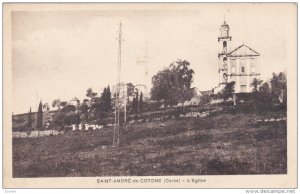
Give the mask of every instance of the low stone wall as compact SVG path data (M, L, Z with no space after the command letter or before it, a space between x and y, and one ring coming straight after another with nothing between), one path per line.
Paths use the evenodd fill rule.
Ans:
M36 130L34 131L22 132L16 131L18 132L13 132L12 134L13 138L35 138L40 137L53 135L55 136L60 134L64 134L63 133L62 131L51 130L47 130L41 131Z

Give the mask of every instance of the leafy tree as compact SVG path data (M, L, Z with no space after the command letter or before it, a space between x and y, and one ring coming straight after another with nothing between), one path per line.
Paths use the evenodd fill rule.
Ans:
M36 128L38 129L42 129L43 127L43 114L42 105L42 101L40 101L38 108L37 117L37 121Z
M185 60L178 60L171 64L168 68L158 72L157 74L153 76L152 81L151 98L154 100L163 100L166 105L174 105L179 102L183 102L191 99L193 95L191 88L191 84L193 80L194 71L188 67L190 67L190 63Z
M250 85L250 86L254 87L253 88L252 92L258 92L258 90L260 86L263 82L264 81L256 78L254 78Z
M88 99L84 99L82 103L83 104L87 106L89 106L90 101Z
M91 109L91 116L95 118L100 119L108 116L110 111L111 111L111 95L110 88L109 85L106 89L105 87L102 93L100 98L98 97L94 97L93 104L92 102Z
M104 99L106 91L106 88L104 88L104 90L101 96L102 97L94 97L93 102L91 105L90 109L89 114L90 119L98 119L102 117L103 117L103 113L105 112L104 109Z
M271 84L271 92L274 97L274 98L278 99L281 94L283 93L283 102L286 102L287 98L287 83L286 74L282 72L281 72L278 74L273 73L273 76L270 82Z
M47 112L51 109L50 108L48 103L43 104L43 108L42 106L43 110L43 111Z
M234 81L227 83L223 89L221 93L221 95L224 101L225 101L230 98L232 98L235 91L234 89L235 83Z
M271 89L268 82L264 82L260 88L259 91L261 93L267 94L271 94Z
M262 85L258 88L257 86L257 90L253 89L254 107L256 111L269 111L273 104L279 103L278 102L279 95L282 99L285 106L287 97L286 95L287 91L287 86L286 77L285 73L281 72L277 74L273 73L272 75L272 79L269 81L262 83L262 81L253 81L252 85Z
M57 107L59 111L61 107L60 103L60 99L55 99L54 101L53 99L52 106L53 108Z
M65 107L68 105L67 101L61 101L60 103L60 107L64 108Z
M54 101L53 99L52 106L53 108L57 107L58 111L59 110L64 107L68 104L66 101L62 101L59 99L55 99ZM46 109L50 110L49 106L47 103L43 105L43 109L47 110Z
M91 100L98 94L94 92L93 92L92 88L88 88L86 92L86 96L91 98Z
M89 109L88 104L89 100L88 99L84 99L82 104L81 105L79 109L80 111L80 117L81 121L86 122L88 121L88 111Z
M32 117L31 106L28 114L27 128L28 127L30 130L32 127Z
M129 103L129 97L134 96L135 95L135 91L134 91L135 89L134 85L131 83L127 83L127 100Z
M63 124L65 125L80 124L80 118L78 114L74 112L68 112L70 113L65 113L65 115L63 117Z
M52 121L54 126L58 127L62 130L63 129L65 124L66 114L64 112L60 111L56 112L53 116L53 121Z
M257 98L256 96L256 101L255 101L257 106L256 109L258 110L262 110L264 111L269 110L272 104L272 92L270 86L268 82L264 82L260 88L259 87L259 92Z
M67 112L67 113L71 112L75 112L76 111L76 107L73 105L66 105L62 110L63 112Z
M81 110L80 109L78 113L76 110L77 110L76 106L69 104L66 103L68 102L61 102L63 103L59 103L63 106L63 108L57 111L53 116L53 122L52 120L53 126L59 127L58 128L61 130L63 130L65 125L78 124L80 123L80 114Z

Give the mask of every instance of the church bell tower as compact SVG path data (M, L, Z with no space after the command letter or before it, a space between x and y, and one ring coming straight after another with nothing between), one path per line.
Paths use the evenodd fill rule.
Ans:
M229 62L227 56L227 55L230 50L230 45L232 38L229 34L229 29L230 31L229 25L224 21L220 28L220 36L218 37L219 47L220 47L218 55L219 61L219 81L220 85L222 84L226 84L228 80L228 70Z

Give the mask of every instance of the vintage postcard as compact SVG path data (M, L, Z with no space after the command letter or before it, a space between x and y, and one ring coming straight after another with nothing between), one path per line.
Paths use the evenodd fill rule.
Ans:
M3 3L3 98L3 188L9 188L297 188L297 3L80 3Z

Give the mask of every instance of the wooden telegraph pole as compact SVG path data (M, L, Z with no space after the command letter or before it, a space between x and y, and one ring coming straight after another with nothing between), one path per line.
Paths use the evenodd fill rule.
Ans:
M123 42L122 35L122 23L119 24L119 28L118 45L119 43L118 50L118 57L117 76L117 83L115 93L115 115L114 128L113 147L118 146L120 141L120 102L120 86L121 68L121 56L122 40Z

